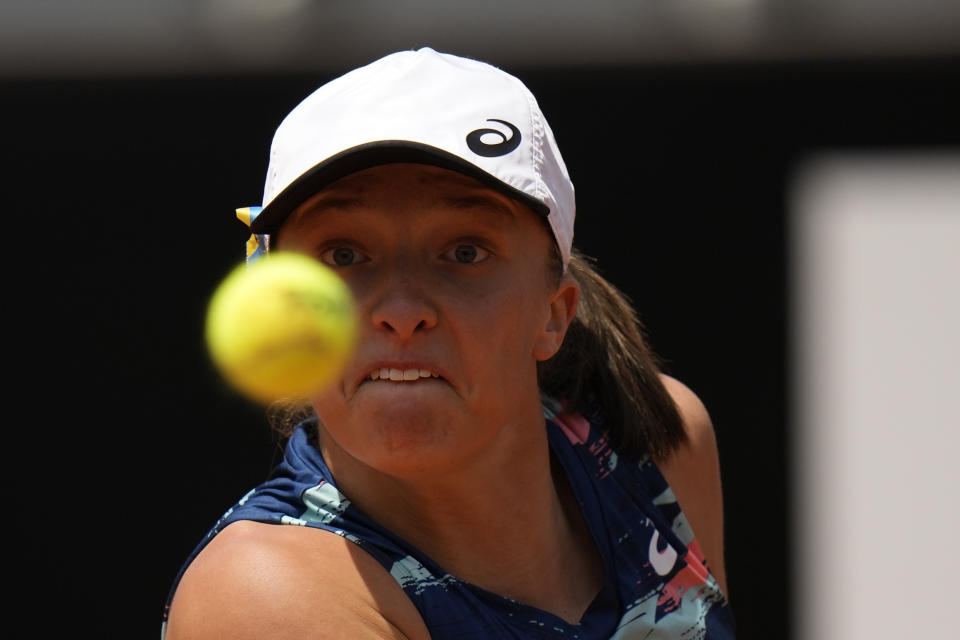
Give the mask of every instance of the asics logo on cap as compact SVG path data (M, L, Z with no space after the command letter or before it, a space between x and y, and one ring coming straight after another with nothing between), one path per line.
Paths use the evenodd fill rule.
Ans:
M518 128L507 121L496 119L488 119L487 122L498 122L510 128L511 135L508 139L504 133L496 129L484 128L474 130L466 136L466 141L470 150L476 154L485 157L494 157L506 155L514 150L519 146L522 137ZM500 142L493 144L487 144L483 142L482 137L487 134L495 134L501 138Z

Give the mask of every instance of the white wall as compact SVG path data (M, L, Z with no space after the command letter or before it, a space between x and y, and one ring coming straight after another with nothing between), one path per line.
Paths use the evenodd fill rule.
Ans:
M957 637L955 585L960 571L960 308L960 154L951 155L825 156L813 159L796 177L792 216L794 281L793 326L796 498L799 640L866 640Z

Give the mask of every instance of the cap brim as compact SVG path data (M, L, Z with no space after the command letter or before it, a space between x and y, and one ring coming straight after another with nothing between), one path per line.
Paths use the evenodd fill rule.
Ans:
M397 163L414 163L430 165L452 170L474 178L486 185L529 206L536 212L546 217L550 212L546 204L524 192L505 183L478 167L455 155L431 146L405 140L389 140L369 143L350 148L330 157L308 170L282 191L262 209L251 225L251 231L256 234L270 234L275 232L295 209L322 189L339 179L356 172L376 166Z

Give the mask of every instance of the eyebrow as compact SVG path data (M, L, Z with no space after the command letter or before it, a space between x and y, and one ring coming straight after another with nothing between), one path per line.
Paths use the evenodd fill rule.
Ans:
M494 197L483 194L476 194L465 196L447 196L439 197L437 201L440 205L456 210L485 210L493 212L510 219L514 218L514 211L505 203ZM325 197L318 199L298 213L299 218L319 216L328 211L335 210L348 210L362 206L364 201L360 198L350 197Z
M362 200L358 198L342 197L325 197L314 200L315 201L295 212L299 221L307 217L314 217L329 211L338 209L345 210L356 208L362 205Z
M495 212L510 219L514 218L514 211L504 203L496 198L486 195L479 194L470 196L444 197L440 198L439 201L442 205L458 210L483 209Z

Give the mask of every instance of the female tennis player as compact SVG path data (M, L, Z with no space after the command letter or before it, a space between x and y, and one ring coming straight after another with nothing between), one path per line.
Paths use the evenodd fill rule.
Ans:
M172 587L163 627L166 639L406 638L410 640L484 638L618 639L733 638L733 621L725 593L719 464L712 426L704 406L689 388L660 372L630 305L573 247L574 191L554 137L535 99L518 79L486 63L423 49L393 54L331 81L306 98L280 124L273 141L262 209L249 210L256 250L303 252L331 267L349 284L357 303L360 339L356 354L339 381L308 399L309 415L289 432L283 462L221 518L188 559Z

